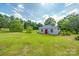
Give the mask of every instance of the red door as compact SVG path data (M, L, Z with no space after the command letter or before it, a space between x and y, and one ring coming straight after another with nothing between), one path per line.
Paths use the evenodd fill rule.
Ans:
M45 34L48 34L48 30L46 28L45 30Z

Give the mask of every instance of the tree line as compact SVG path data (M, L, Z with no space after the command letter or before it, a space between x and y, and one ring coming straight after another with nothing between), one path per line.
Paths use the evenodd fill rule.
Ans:
M59 21L58 24L59 27L62 32L69 32L74 34L78 34L79 32L79 14L73 13L69 15L68 15Z
M0 31L2 27L3 28L9 28L9 31L14 32L21 32L25 29L32 28L30 29L36 30L41 26L44 24L33 22L30 20L25 21L20 18L17 17L4 15L0 14Z
M43 26L43 24L39 23L33 22L30 20L25 21L20 18L17 17L4 15L0 14L0 29L3 28L9 28L9 31L14 32L21 32L25 29L27 29L27 31L31 30L34 29L32 30L36 30L40 27ZM79 32L79 14L73 13L69 15L68 15L62 19L57 23L59 28L60 28L61 32L66 33L64 32L68 33L67 32L78 34ZM54 18L50 17L49 18L45 20L44 25L48 25L50 25L55 26L56 22Z

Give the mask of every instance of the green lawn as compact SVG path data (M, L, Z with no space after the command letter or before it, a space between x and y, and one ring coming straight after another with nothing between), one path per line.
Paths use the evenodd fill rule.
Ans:
M0 55L4 56L5 55L23 56L26 56L24 55L29 56L27 55L32 56L41 56L39 55L44 56L60 56L58 55L62 56L65 55L63 56L68 55L79 55L79 41L74 40L74 35L70 36L55 36L49 35L37 34L36 32L29 34L30 33L26 33L12 32L13 33L9 32L0 32Z

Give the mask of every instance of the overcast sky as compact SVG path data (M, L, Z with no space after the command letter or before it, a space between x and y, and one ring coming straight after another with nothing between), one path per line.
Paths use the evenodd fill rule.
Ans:
M42 24L45 20L46 19L50 16L51 17L52 17L57 21L58 21L67 15L73 13L74 12L78 13L79 11L79 4L75 3L77 4L73 3L22 3L24 4L20 3L16 3L12 4L13 3L9 4L11 3L6 3L2 4L4 3L0 3L0 12L1 14L5 14L9 16L11 15L15 15L13 16L21 18L24 20L29 20L27 19L37 22L41 22Z

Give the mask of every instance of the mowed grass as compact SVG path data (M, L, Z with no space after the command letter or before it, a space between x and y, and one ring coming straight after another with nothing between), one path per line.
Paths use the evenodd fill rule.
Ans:
M31 33L27 33L21 32L23 33L19 32L0 32L0 55L3 56L67 56L72 55L70 56L77 55L75 56L79 55L79 41L74 40L75 35L67 36L56 36L50 35L38 34L35 30L34 32L30 34Z

